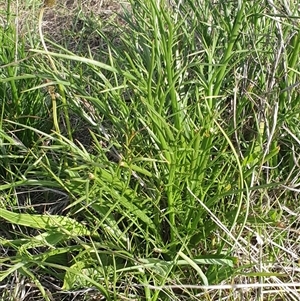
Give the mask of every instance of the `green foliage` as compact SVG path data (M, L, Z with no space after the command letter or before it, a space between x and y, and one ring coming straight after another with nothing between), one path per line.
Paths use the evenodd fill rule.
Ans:
M139 1L130 1L131 7L124 15L125 28L114 27L119 34L118 42L114 44L112 23L109 31L95 27L95 31L107 46L97 55L90 54L84 57L53 43L50 53L45 47L28 50L28 45L38 45L38 41L21 39L11 23L0 29L1 46L0 86L1 124L0 133L0 214L1 218L0 245L12 255L4 256L0 251L0 282L4 282L15 273L34 282L45 300L50 300L41 280L45 277L54 277L65 291L94 287L108 300L132 297L138 300L199 300L199 289L185 289L186 284L209 285L234 282L235 277L256 277L260 281L283 277L283 273L262 266L275 260L284 243L284 235L278 230L265 248L253 246L251 235L269 237L269 229L276 229L285 213L283 206L291 211L297 210L288 191L280 192L281 188L298 185L297 157L299 150L298 130L299 126L299 23L292 6L290 12L278 11L267 2L241 1L239 6L234 2L188 1L171 6L161 1ZM218 300L207 293L200 296L206 300ZM283 257L288 262L293 251L289 251Z

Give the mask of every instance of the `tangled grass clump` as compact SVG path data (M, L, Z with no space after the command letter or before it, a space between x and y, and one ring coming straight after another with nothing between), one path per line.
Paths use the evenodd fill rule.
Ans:
M0 50L0 102L1 106L0 151L0 223L0 299L13 300L165 300L299 300L299 259L299 210L297 206L299 141L299 58L300 38L297 6L276 1L244 1L239 4L205 1L130 1L123 7L112 1L68 1L41 9L40 1L28 1L19 6L7 0L4 15L7 26L0 28L0 37L3 46ZM22 23L21 12L29 13L33 17Z

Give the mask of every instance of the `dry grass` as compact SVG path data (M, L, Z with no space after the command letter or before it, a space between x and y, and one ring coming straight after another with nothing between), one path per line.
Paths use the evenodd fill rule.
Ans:
M83 50L81 44L76 43L84 34L87 44L90 48L96 48L100 46L98 35L94 34L95 26L96 21L99 25L99 29L106 31L111 30L110 23L118 24L122 27L124 23L121 16L124 7L129 8L128 4L124 1L108 0L110 1L86 0L70 0L66 1L57 1L58 3L52 7L47 7L44 14L42 26L45 36L58 44L64 45L69 50L75 52ZM11 13L16 17L16 26L19 32L22 37L28 37L32 36L37 32L38 26L38 17L41 7L43 7L42 1L35 1L33 0L29 3L12 1L10 9ZM7 2L0 4L0 10L6 11L7 6ZM4 24L4 17L0 16L0 24ZM93 28L90 27L91 21L93 24ZM88 26L91 29L88 33Z

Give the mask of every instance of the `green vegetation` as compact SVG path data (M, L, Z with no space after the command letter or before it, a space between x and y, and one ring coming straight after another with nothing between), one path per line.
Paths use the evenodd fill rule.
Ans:
M133 0L117 12L121 14L103 18L104 5L118 7L116 3L97 4L99 13L87 13L79 0L68 14L64 3L42 10L39 1L27 0L19 6L8 0L0 9L0 105L1 109L0 130L0 300L299 300L299 271L299 208L298 204L300 136L300 69L299 60L300 46L299 13L297 1L252 1L220 1L198 0L174 1L173 5L157 0ZM60 26L51 22L54 15L58 16ZM32 16L24 22L22 14ZM236 290L227 285L240 284Z

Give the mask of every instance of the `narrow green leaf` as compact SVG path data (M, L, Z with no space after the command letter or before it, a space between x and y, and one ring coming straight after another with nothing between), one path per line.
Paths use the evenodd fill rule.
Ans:
M95 203L90 206L99 214L100 218L104 219L103 223L104 225L104 229L112 235L112 236L127 242L127 238L125 234L120 229L113 215L109 206L97 204Z
M51 56L60 58L68 60L76 61L91 65L103 69L116 73L118 72L118 70L111 66L98 61L75 55L69 55L51 52L48 52L40 50L34 49L30 49L30 51L37 53L50 55Z
M204 285L208 285L208 280L207 278L201 269L194 260L190 258L180 251L179 250L178 255L181 257L192 267L195 269L201 278Z
M4 280L4 279L15 271L16 271L21 268L26 264L22 262L19 262L17 263L8 269L4 271L0 271L0 282Z
M90 231L84 226L78 222L73 219L67 217L55 215L32 215L28 214L18 213L11 212L5 209L0 208L0 216L6 220L11 223L25 226L37 229L41 229L48 230L54 229L64 231L62 230L68 231L70 235L75 236L82 236L87 235L87 236L91 235Z
M28 239L26 243L23 243L20 247L19 252L22 253L22 251L28 249L32 248L45 247L55 248L56 245L63 240L67 240L68 238L67 234L55 231L49 231Z

